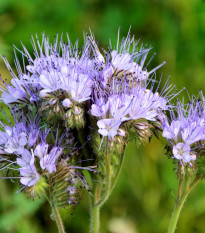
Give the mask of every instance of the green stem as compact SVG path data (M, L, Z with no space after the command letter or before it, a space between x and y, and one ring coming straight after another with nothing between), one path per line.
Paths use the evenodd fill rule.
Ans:
M173 212L169 227L168 229L168 233L174 233L176 228L177 223L179 218L180 213L182 208L187 196L188 196L188 192L184 192L179 201L177 201L175 208Z
M59 212L57 207L56 207L54 202L53 199L53 192L52 177L50 176L48 177L49 181L49 198L48 198L50 205L52 209L52 213L56 222L56 224L58 228L58 232L61 233L65 233L64 226Z
M203 176L201 175L200 175L196 177L190 185L189 188L190 191L197 185L200 180L202 180Z
M100 184L97 184L95 188L95 199L91 209L91 233L99 233L100 225L100 209L107 200L110 194L111 178L110 160L111 160L110 156L111 156L109 152L108 154L108 143L107 141L105 157L106 176L106 182L105 193L103 197L101 199L101 189Z
M106 161L105 160L106 164L106 185L105 194L102 198L102 199L98 201L95 205L99 206L99 208L106 202L109 197L110 193L111 181L111 176L110 161L111 163L110 158L110 153L106 153L105 159Z
M108 151L108 142L107 144L106 152L105 156L106 174L106 182L105 193L103 197L101 199L101 189L100 185L96 185L95 190L95 202L92 204L91 209L91 233L99 233L100 223L100 210L101 208L108 199L116 183L118 178L123 164L124 158L125 153L122 154L121 157L117 172L116 173L115 178L114 176L112 183L111 180L111 168L110 170L111 162L111 155Z
M55 216L55 220L58 228L58 232L61 233L65 233L64 226L58 210L57 207L52 207L54 218Z
M197 176L191 184L189 186L190 178L189 174L187 175L185 175L184 188L184 190L180 198L179 195L173 212L169 227L167 233L174 233L176 229L177 224L181 211L186 199L190 192L196 185L201 179L201 176ZM179 182L182 183L182 182L181 178ZM179 188L181 188L181 184L180 183Z
M180 172L179 179L178 192L177 200L178 202L182 194L182 189L183 179L183 175L181 174L181 170Z
M114 188L117 181L122 168L123 163L124 161L125 153L126 152L122 153L120 163L118 167L117 173L116 174L114 178L110 189L110 194L112 192L113 188Z
M97 203L100 199L101 193L101 189L100 185L96 185L94 197L95 198L95 202L93 204L91 199L91 229L90 233L98 233L100 228L100 206L98 205L96 205L96 201Z

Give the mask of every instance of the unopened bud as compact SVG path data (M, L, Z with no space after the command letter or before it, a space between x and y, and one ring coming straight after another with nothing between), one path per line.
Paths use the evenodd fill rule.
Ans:
M71 109L67 111L65 115L66 120L68 118L73 118L73 113L72 109Z
M125 136L125 131L121 129L118 129L117 131L117 135L122 136L122 137Z
M85 123L84 119L83 114L79 115L75 115L75 120L76 128L80 128L84 127Z
M140 123L136 123L135 126L136 128L140 130L144 130L150 128L150 124L146 122L138 122Z
M39 97L44 99L47 98L51 98L52 95L48 92L44 91L46 90L41 90L39 94Z
M54 106L54 111L55 113L59 113L61 109L59 105L58 104Z
M55 98L53 98L49 100L48 103L52 106L56 104L57 103L57 99Z
M63 100L62 105L66 108L71 108L73 105L74 104L70 101L71 100L67 98Z
M73 108L73 110L75 115L80 115L82 113L82 109L80 107L76 106Z

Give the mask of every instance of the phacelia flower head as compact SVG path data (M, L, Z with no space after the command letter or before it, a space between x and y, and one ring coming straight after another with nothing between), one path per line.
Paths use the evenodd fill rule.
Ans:
M12 169L16 165L15 169L19 171L21 185L22 184L29 187L33 186L37 183L39 179L41 174L45 172L51 173L56 171L57 162L59 158L63 153L63 149L57 141L56 141L55 145L51 143L48 135L52 134L50 130L40 127L40 119L41 118L37 117L33 120L31 117L29 120L22 116L21 121L15 119L15 125L10 124L10 126L1 123L2 129L4 131L0 131L0 146L1 162L6 163L5 169Z
M18 113L18 121L15 117L17 113L15 110L14 125L9 120L9 125L3 124L1 121L0 142L0 166L1 170L12 170L12 177L2 177L4 178L19 179L21 187L20 191L26 188L26 192L34 198L36 195L40 196L42 192L48 195L50 185L55 191L52 195L53 202L59 207L64 207L67 205L75 205L78 203L81 189L85 188L89 190L89 187L81 171L83 169L93 171L90 167L85 167L75 166L76 160L71 155L72 151L77 148L73 148L68 137L72 138L72 135L68 135L68 131L63 127L56 129L48 127L43 120L38 114L34 117L31 113L26 116L19 112Z
M128 114L129 106L131 102L131 96L123 94L124 95L115 95L113 94L107 98L103 98L97 99L95 103L91 107L91 115L95 116L95 117L99 118L97 124L99 128L98 132L102 135L105 136L109 136L107 137L111 139L116 135L117 135L120 124L126 120L125 116Z
M163 131L162 136L169 140L172 145L172 149L173 157L179 160L183 163L189 163L191 166L191 161L196 160L196 153L193 152L196 147L196 143L201 141L205 139L205 119L202 113L202 107L200 101L197 100L185 105L179 102L178 103L176 111L174 109L170 110L171 121L166 118L161 119ZM198 144L202 146L202 142Z
M173 85L169 86L167 82L161 92L158 91L159 86L156 85L156 75L155 71L161 67L164 63L164 62L150 71L146 70L150 60L146 66L145 63L146 59L151 48L139 47L138 45L139 41L136 41L128 32L128 36L119 41L119 34L118 37L117 45L114 49L110 44L109 52L105 51L101 53L94 39L94 35L91 35L90 39L95 57L96 62L99 67L98 71L99 75L95 78L94 88L93 103L91 106L90 114L98 119L97 124L99 129L98 132L103 136L107 136L111 140L115 137L123 124L129 121L134 120L132 121L141 120L156 121L159 112L168 108L169 100L177 94L169 94L174 87Z
M36 40L31 36L31 40L34 50L34 55L30 54L24 45L22 51L19 50L23 56L24 62L23 69L16 55L15 62L18 74L16 75L5 58L3 58L12 76L11 84L5 83L1 85L1 89L2 93L1 100L11 107L20 103L33 104L35 101L35 105L43 110L49 109L58 114L60 112L62 116L66 113L66 110L63 104L62 104L64 100L69 100L72 104L68 107L72 109L75 105L82 104L91 98L93 85L93 81L97 73L97 68L94 60L91 56L91 48L89 40L85 40L85 43L82 49L78 49L78 45L77 41L74 46L68 38L67 44L62 42L62 37L59 41L57 36L52 45L49 41L49 38L42 34L42 42L40 43L40 39L36 36Z
M164 62L155 68L150 71L147 70L147 66L148 66L153 57L148 61L145 67L145 62L149 52L152 48L146 48L143 46L139 46L139 39L137 42L134 37L135 36L130 36L130 31L125 39L124 37L120 43L119 34L118 31L118 38L116 47L114 47L110 44L109 51L104 51L104 56L100 51L94 39L92 34L90 38L93 48L93 52L95 56L96 62L98 59L98 63L100 67L100 81L101 85L105 87L109 87L110 83L112 83L113 79L118 79L120 83L124 79L133 83L137 84L141 83L142 84L148 80L149 76L155 72L158 69L166 63Z
M109 90L104 89L96 90L96 96L100 96L94 98L94 102L91 107L90 114L98 118L97 124L99 128L98 132L103 136L107 136L111 140L117 135L121 125L131 121L147 121L157 121L158 116L161 111L168 109L169 105L169 99L176 95L175 93L169 95L169 92L175 87L167 84L161 92L158 92L158 88L159 87L155 88L155 81L153 81L150 88L150 82L146 84L146 86L137 85L133 85L132 81L125 81L124 79L120 85L118 80L114 79L110 85Z

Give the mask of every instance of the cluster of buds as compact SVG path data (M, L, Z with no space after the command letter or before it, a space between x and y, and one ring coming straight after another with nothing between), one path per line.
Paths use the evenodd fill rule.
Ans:
M42 102L42 107L39 109L43 112L47 110L48 112L48 118L52 117L53 116L63 116L64 114L64 110L61 103L64 98L63 99L64 95L63 94L60 90L53 93L46 93L42 95L41 94Z
M79 106L73 106L73 107L68 109L65 114L64 119L66 123L67 126L71 128L80 128L84 127L85 123L84 116L84 112L83 108L82 108Z

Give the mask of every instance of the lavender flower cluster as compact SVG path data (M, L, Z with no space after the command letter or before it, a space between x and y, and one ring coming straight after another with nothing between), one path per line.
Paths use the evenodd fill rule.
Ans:
M199 100L193 101L187 105L183 105L180 103L178 103L177 108L177 112L170 111L171 120L169 122L166 116L162 121L163 134L162 132L163 137L167 138L173 147L172 152L174 158L178 159L182 163L188 163L191 167L191 161L195 161L197 157L197 149L203 148L203 142L205 139L205 126L204 103Z
M96 139L100 138L102 144L104 140L111 144L117 139L124 138L126 145L128 141L130 128L141 138L150 137L152 130L162 129L162 134L169 142L173 158L178 159L183 166L191 166L197 158L197 150L204 145L201 141L205 140L204 103L196 100L187 105L180 103L174 107L170 101L178 94L174 91L174 85L169 85L168 80L161 89L156 77L156 72L164 63L149 71L148 66L152 58L146 62L147 57L151 49L140 45L130 34L120 42L118 35L117 45L113 48L111 44L107 51L98 47L93 35L86 35L82 49L78 49L78 42L72 44L69 38L67 43L57 37L52 44L44 34L41 42L38 37L31 39L34 51L31 55L23 44L23 50L16 49L15 60L17 75L3 56L5 63L11 74L12 78L10 83L2 81L1 89L2 93L1 99L11 110L15 120L13 124L8 125L1 123L2 131L0 135L0 161L3 169L16 169L22 186L31 189L35 192L35 187L43 184L43 190L60 174L64 183L67 182L66 191L69 195L69 204L80 194L76 190L79 182L88 189L88 185L81 170L94 171L98 167L97 151L93 152L95 143L95 136L89 142L88 137L95 131ZM23 66L17 57L17 51L22 56ZM93 161L84 168L83 161ZM170 119L165 115L169 111ZM66 173L62 173L62 169L66 169ZM83 166L77 167L77 162ZM98 150L102 149L98 143Z
M39 179L39 175L36 169L35 164L35 157L39 158L40 167L43 171L44 169L48 172L51 173L56 171L56 162L58 158L62 155L63 151L61 147L57 144L49 148L46 138L50 132L50 130L45 129L41 131L39 126L39 122L29 122L26 125L26 118L21 122L15 121L15 125L8 126L6 125L2 125L2 129L5 131L1 131L1 151L0 153L6 157L10 157L14 153L16 157L16 161L7 161L10 162L8 165L15 164L15 163L19 166L20 176L20 182L24 185L29 187L34 185Z

